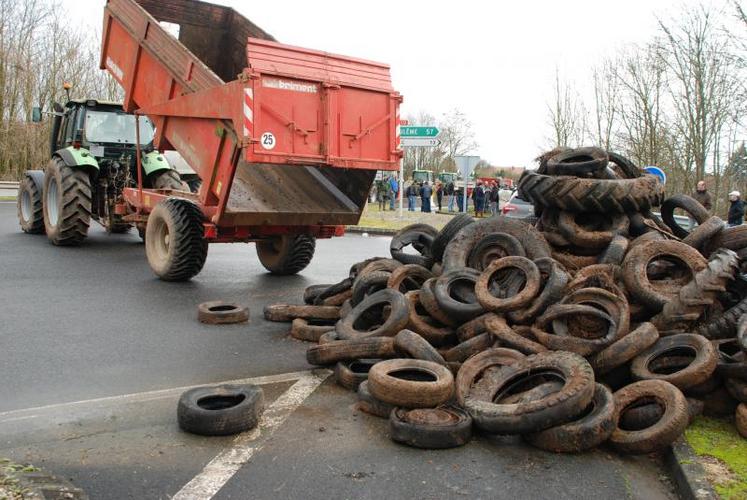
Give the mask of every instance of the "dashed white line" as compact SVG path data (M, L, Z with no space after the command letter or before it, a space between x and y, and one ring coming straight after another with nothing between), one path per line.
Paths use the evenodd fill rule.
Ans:
M269 437L313 392L328 376L330 372L308 373L299 378L297 382L271 404L264 412L257 427L236 437L231 447L224 450L208 463L201 472L188 483L174 496L172 500L209 500L223 487L244 464L248 463L251 459L262 447L266 440L255 444L259 437Z

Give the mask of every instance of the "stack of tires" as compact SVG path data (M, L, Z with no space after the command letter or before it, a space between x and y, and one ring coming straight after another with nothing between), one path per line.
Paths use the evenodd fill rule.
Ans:
M521 194L536 205L537 225L497 216L475 222L467 215L456 216L440 232L422 223L404 228L391 241L391 258L373 258L354 265L340 283L310 286L304 295L305 305L270 305L265 310L266 319L291 322L292 337L317 343L306 351L309 364L334 367L337 383L357 392L361 410L389 419L392 439L425 449L458 446L468 442L474 428L486 433L517 434L539 448L559 452L579 452L606 443L622 453L650 453L672 444L697 414L737 414L737 424L743 434L747 399L747 283L739 273L741 262L733 234L718 217L703 217L693 199L681 197L663 201L663 189L656 178L642 174L628 159L595 148L562 151L544 158L538 171L526 174L518 184ZM674 224L673 208L687 208L700 224L690 233ZM664 201L663 220L650 211Z

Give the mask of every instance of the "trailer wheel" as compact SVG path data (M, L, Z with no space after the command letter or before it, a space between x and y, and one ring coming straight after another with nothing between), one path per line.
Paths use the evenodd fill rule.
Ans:
M204 236L203 223L203 215L198 206L187 200L175 198L170 198L157 204L149 216L145 233L145 245L146 253L150 266L159 278L166 281L185 281L198 274L204 265L207 255L208 243Z
M78 245L86 238L91 216L91 190L90 179L87 172L69 167L60 158L52 158L45 172L44 183L43 210L45 227L48 238L53 244L63 246Z
M296 274L305 268L313 258L316 239L312 236L304 234L298 235L284 235L274 239L265 241L257 242L257 254L262 265L273 274L286 275Z
M23 231L30 234L39 234L44 232L44 223L42 201L42 189L28 174L19 184L17 203L18 207L18 216L20 225Z

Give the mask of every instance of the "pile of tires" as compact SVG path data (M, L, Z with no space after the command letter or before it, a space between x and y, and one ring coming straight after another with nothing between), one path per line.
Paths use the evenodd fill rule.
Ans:
M707 217L694 199L680 196L664 200L662 186L625 158L593 147L546 154L536 172L529 172L519 181L519 192L536 206L538 220L533 224L497 216L477 221L466 215L457 215L440 231L421 223L401 229L391 240L391 258L374 258L355 264L340 283L310 286L304 293L304 305L275 304L265 307L266 319L292 322L291 336L317 344L307 350L307 361L312 365L333 367L338 384L357 393L360 410L389 419L392 440L420 448L445 448L466 444L475 428L485 433L520 435L535 447L556 452L581 452L605 443L619 452L639 454L659 451L677 439L697 414L737 414L737 425L744 436L747 414L747 282L740 276L740 236L716 217ZM691 233L676 225L673 209L684 208L700 223ZM662 204L663 221L650 210Z

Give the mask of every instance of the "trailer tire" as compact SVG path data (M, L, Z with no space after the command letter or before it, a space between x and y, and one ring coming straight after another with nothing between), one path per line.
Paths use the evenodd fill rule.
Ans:
M85 171L69 167L59 158L54 157L50 162L45 172L44 183L43 209L45 230L48 238L54 245L65 246L78 245L86 238L91 216L91 200L92 196L90 178Z
M23 231L29 234L38 234L45 233L42 200L42 186L37 184L33 178L27 174L19 184L17 203L18 217L20 225Z
M175 198L169 198L157 204L149 216L146 231L145 245L146 253L149 263L155 274L164 281L186 281L199 273L204 265L208 250L208 243L204 236L202 220L204 216L198 206L188 200Z
M297 273L306 268L313 258L316 240L313 236L305 234L299 234L297 235L284 235L278 238L272 240L257 242L256 247L258 256L261 263L270 273L278 275L292 275Z

